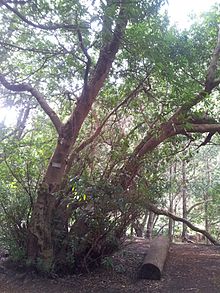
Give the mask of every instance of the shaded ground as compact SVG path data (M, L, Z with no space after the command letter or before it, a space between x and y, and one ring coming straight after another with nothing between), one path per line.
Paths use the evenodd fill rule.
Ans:
M85 293L95 292L100 293L131 293L144 292L179 293L183 292L220 293L220 247L208 245L180 244L172 244L164 270L162 281L137 280L137 270L140 266L146 250L149 246L147 241L142 239L136 239L131 243L127 244L124 249L115 254L113 258L107 258L102 268L97 271L87 275L75 276L71 276L63 278L47 279L40 278L35 275L20 273L16 272L12 269L5 269L2 263L0 267L0 293L43 293L76 293L80 292Z

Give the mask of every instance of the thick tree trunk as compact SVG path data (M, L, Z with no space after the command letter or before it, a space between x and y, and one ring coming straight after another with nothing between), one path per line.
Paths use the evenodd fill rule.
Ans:
M54 196L47 192L48 191L41 188L38 193L38 197L34 207L29 229L28 250L27 252L29 260L34 261L38 258L42 259L44 263L45 269L50 267L53 257L53 253L52 230L51 228L52 224L52 218L54 210L55 204L55 200Z
M43 181L39 189L37 199L34 205L31 219L29 227L30 236L28 240L28 258L33 261L40 257L43 261L45 267L49 267L53 261L54 255L54 248L55 244L54 239L56 234L53 230L57 230L56 223L63 228L65 224L66 219L60 216L59 209L57 204L58 198L54 192L58 192L60 188L63 179L66 174L65 170L67 165L72 143L74 139L72 132L70 123L66 123L61 131L61 134L58 140L56 148L48 166L46 173L44 176ZM62 207L65 214L66 207ZM56 209L56 217L54 217L55 213L55 207ZM63 233L65 232L61 231L59 232Z
M152 240L151 244L146 256L145 257L139 273L139 277L142 279L159 280L161 279L161 277L163 269L165 263L169 248L170 241L169 237L161 236L158 237Z
M56 221L58 225L54 222L55 209L57 200L55 194L59 191L66 174L70 169L67 163L71 164L70 156L71 150L77 138L83 123L88 115L95 100L107 77L119 48L128 20L128 16L125 12L126 1L122 0L119 6L118 18L115 23L115 27L110 39L101 49L96 65L89 76L89 72L91 63L90 57L86 54L88 60L87 67L87 75L84 80L84 86L75 108L68 120L63 126L55 114L56 120L54 119L54 115L49 106L41 103L56 127L59 136L56 148L52 156L45 174L43 178L43 183L39 190L37 199L33 209L32 217L30 222L29 229L30 235L28 241L28 258L33 261L39 256L46 266L50 266L54 259L54 252L55 238L57 233L54 233L59 227L65 231L66 223L65 211L66 207L63 205L64 213L61 212L59 217ZM29 86L23 85L21 91L29 91L39 99L39 95L35 93L35 89ZM8 88L12 87L2 78ZM105 29L105 22L103 22L103 29ZM60 235L64 232L60 230ZM41 95L39 100L42 100ZM16 90L17 87L12 90Z

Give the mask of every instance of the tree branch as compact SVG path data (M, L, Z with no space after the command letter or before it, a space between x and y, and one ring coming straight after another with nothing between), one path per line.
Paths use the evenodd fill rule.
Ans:
M217 44L213 53L210 63L207 73L205 84L205 89L207 92L211 92L213 88L219 84L220 80L216 80L217 63L218 63L220 56L220 27L219 27Z
M190 207L187 211L187 215L190 214L190 213L194 208L207 202L213 201L211 200L213 199L209 199L207 200L201 201L196 203Z
M184 134L187 130L187 132L198 133L215 132L220 132L220 124L218 123L214 124L199 124L179 125L175 125L176 134Z
M47 115L48 115L56 129L58 133L60 135L62 124L58 116L53 109L49 106L47 102L43 96L37 89L26 83L16 84L9 83L5 78L3 74L0 74L0 82L3 86L9 90L17 92L30 92L36 99L41 107Z
M56 55L70 54L70 53L63 50L53 51L52 51L45 49L37 49L33 47L28 47L24 48L20 46L16 45L15 44L6 42L0 41L0 45L6 48L8 47L17 50L30 52L37 53L47 55L58 56Z
M93 86L94 91L97 92L101 87L108 74L114 60L115 56L118 51L126 26L127 26L128 16L125 11L125 8L126 0L122 0L120 5L120 9L116 23L115 29L111 39L100 51L99 57L95 67L95 69L90 81L90 86L94 85Z
M175 123L176 122L194 106L203 100L209 94L210 94L213 89L220 84L220 79L216 79L217 64L220 57L220 28L219 30L217 39L217 43L210 62L209 66L207 70L207 73L205 81L205 86L204 90L200 92L190 101L181 106L171 118L170 120L174 122Z
M49 164L44 176L43 180L49 187L51 193L59 189L63 180L67 174L69 169L69 165L68 160L72 149L78 136L83 123L91 110L92 106L106 79L112 66L113 62L121 44L121 42L127 23L129 15L125 11L125 5L128 0L121 0L120 3L119 13L115 22L115 30L111 39L100 51L97 63L91 75L88 79L88 84L87 89L83 88L82 92L71 115L68 120L63 126L56 148L50 160L51 164ZM55 169L52 163L59 161L59 168ZM63 150L65 147L65 153Z
M201 229L197 227L187 220L183 218L177 216L173 214L166 210L157 208L155 205L149 202L147 204L147 208L152 211L156 214L159 215L163 215L168 217L174 220L174 221L178 221L184 223L191 229L195 231L204 235L208 240L215 245L220 245L220 243L216 240L205 230Z
M87 89L88 83L88 77L91 64L92 63L90 55L88 53L87 49L84 45L83 39L81 33L82 32L78 29L77 28L77 33L80 45L80 47L83 53L87 59L85 72L84 75L84 89Z
M72 127L72 144L74 144L77 137L82 124L87 116L103 84L107 77L112 66L112 64L119 49L121 42L122 37L124 33L127 23L127 19L128 15L125 12L125 7L124 7L126 0L122 0L122 1L115 28L112 38L100 51L98 59L94 70L89 78L87 90L83 90L81 95L74 110L71 115L68 122Z
M0 0L0 5L2 5L6 7L6 8L12 12L19 18L24 22L29 25L35 28L37 28L49 31L53 31L58 29L75 30L79 27L78 26L71 24L52 24L44 25L36 23L33 22L29 20L15 8L10 6L5 0Z

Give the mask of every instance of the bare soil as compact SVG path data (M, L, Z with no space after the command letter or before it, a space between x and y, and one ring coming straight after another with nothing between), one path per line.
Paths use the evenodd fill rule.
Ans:
M107 258L102 267L94 272L84 275L74 275L61 278L55 276L51 279L40 277L33 273L25 273L13 267L10 268L6 267L2 259L0 266L0 293L76 293L80 292L84 293L88 292L105 293L135 293L139 292L184 293L190 292L209 293L220 293L220 247L210 245L180 244L171 244L162 279L158 281L139 280L137 274L145 254L149 246L148 241L140 238L126 244L123 249L118 252L111 258Z

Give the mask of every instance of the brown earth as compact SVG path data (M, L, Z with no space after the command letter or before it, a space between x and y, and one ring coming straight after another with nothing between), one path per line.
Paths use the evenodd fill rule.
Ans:
M179 244L172 244L170 248L168 257L166 262L162 279L158 281L138 280L137 273L147 249L149 245L148 241L143 239L135 239L133 242L127 243L123 249L115 254L112 258L107 258L101 269L86 275L69 276L64 278L58 278L51 279L41 278L32 273L28 274L16 271L12 268L5 268L3 262L0 267L0 293L76 293L80 292L84 293L88 292L107 293L125 293L150 292L154 293L158 292L165 293L193 293L197 292L202 293L220 293L220 247L209 245Z

